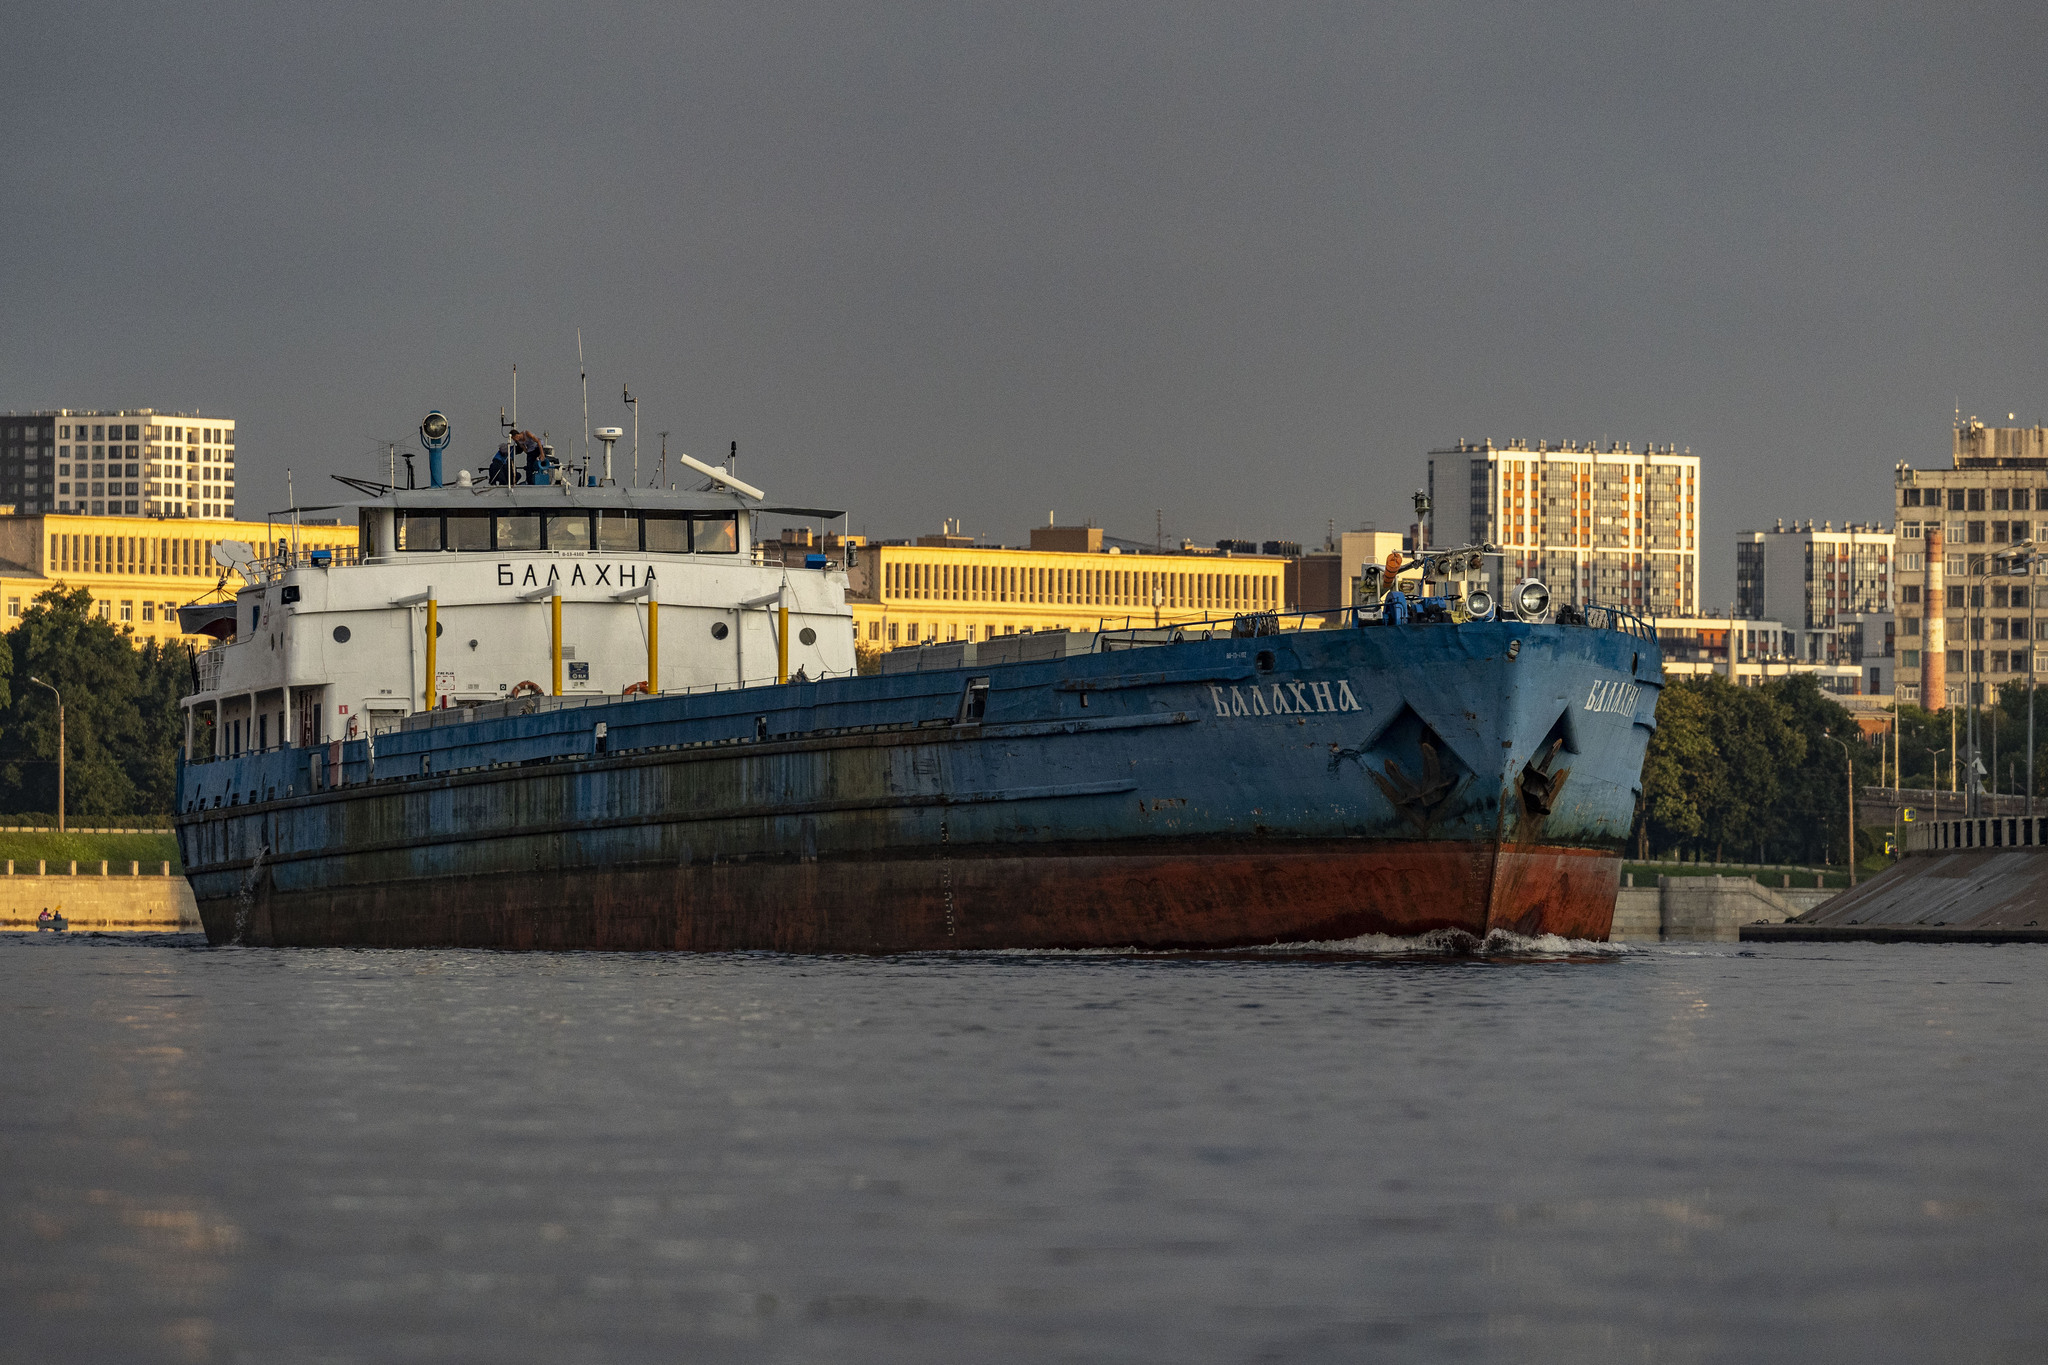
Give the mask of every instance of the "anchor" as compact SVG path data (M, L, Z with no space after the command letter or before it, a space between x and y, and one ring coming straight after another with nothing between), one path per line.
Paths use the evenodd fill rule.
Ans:
M1455 795L1453 778L1443 772L1436 748L1425 740L1419 743L1422 759L1422 772L1419 780L1411 779L1395 759L1389 758L1384 761L1386 776L1367 770L1367 774L1391 803L1415 828L1418 834L1426 834L1441 816Z
M1549 766L1565 742L1560 738L1553 742L1539 759L1532 759L1519 774L1518 786L1526 811L1538 816L1546 816L1551 813L1559 793L1570 772L1570 768L1561 768L1552 773Z

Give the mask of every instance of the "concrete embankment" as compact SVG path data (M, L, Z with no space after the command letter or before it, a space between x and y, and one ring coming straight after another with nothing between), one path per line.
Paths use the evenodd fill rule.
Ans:
M1761 921L1777 924L1801 914L1838 894L1824 889L1779 890L1765 887L1748 877L1712 876L1660 876L1655 887L1623 886L1618 893L1611 940L1619 942L1672 941L1737 942L1746 927Z
M107 864L69 865L57 870L44 863L23 873L11 862L0 880L0 931L33 930L43 909L64 916L72 931L200 931L201 923L193 894L185 876L168 874L166 863L156 865L145 875L139 865L130 862L116 876Z
M1957 943L2048 942L2048 849L2035 840L2030 829L2023 844L2002 829L2000 842L1985 846L1914 851L1873 880L1841 895L1792 924L1744 927L1741 937L1746 941L1844 941Z

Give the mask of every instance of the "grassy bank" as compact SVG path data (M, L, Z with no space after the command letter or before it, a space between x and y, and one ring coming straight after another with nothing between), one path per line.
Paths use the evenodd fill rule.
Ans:
M1684 877L1719 876L1750 878L1771 889L1784 889L1783 880L1789 874L1792 889L1813 889L1818 875L1826 888L1845 889L1848 885L1847 869L1838 867L1823 868L1782 866L1762 867L1752 864L1672 863L1629 863L1624 864L1624 874L1634 874L1636 887L1654 887L1658 876ZM1866 880L1876 872L1866 869L1862 874Z
M71 859L79 862L81 872L97 872L100 860L106 860L112 873L126 875L130 861L141 863L144 874L157 874L163 861L170 861L173 873L183 872L174 837L171 833L105 834L51 833L0 833L0 859L13 859L17 875L34 872L37 860L45 860L52 875L66 872Z

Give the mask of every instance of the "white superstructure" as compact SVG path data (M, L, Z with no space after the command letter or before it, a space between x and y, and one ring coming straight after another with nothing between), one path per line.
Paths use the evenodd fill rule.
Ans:
M188 630L205 629L223 641L199 657L199 690L186 699L188 757L328 742L388 730L421 709L472 706L530 696L567 698L739 687L854 672L854 639L843 564L815 554L784 564L755 552L754 513L837 516L822 509L768 507L738 491L679 492L612 486L468 484L384 492L361 504L359 556L295 551L287 540L258 549L244 572L251 583L229 602L184 608Z

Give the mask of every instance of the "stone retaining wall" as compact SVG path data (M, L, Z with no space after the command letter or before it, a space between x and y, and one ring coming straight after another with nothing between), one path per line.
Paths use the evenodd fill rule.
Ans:
M74 931L139 930L197 932L201 927L196 901L184 876L30 875L0 876L0 930L35 929L39 914L45 907L64 916Z
M1764 887L1750 878L1713 876L1693 877L1660 876L1656 889L1623 886L1618 893L1611 940L1617 942L1674 940L1736 942L1743 926L1761 921L1776 924L1793 918L1836 893L1820 889L1787 892Z

